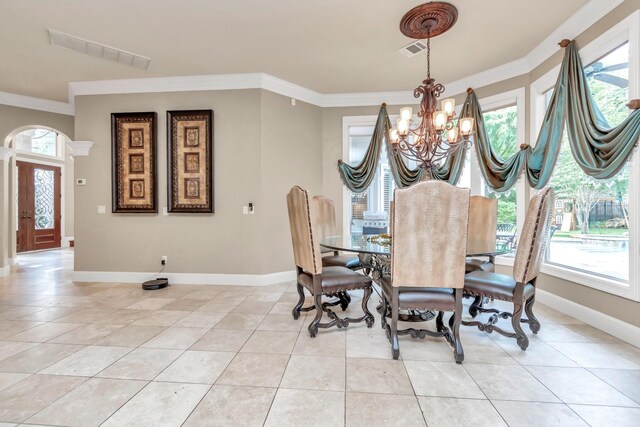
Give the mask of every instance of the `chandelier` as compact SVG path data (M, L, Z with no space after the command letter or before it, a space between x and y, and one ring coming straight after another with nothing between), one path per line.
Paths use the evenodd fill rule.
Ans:
M419 123L414 127L413 112L411 107L400 108L400 117L397 121L397 126L389 130L389 138L395 154L401 154L406 158L417 162L420 167L428 168L435 167L444 159L462 147L469 148L475 120L471 117L460 118L456 123L455 110L455 100L451 98L440 100L440 109L437 108L438 99L445 89L443 85L435 82L430 73L430 39L443 33L455 24L458 12L454 5L443 2L432 2L415 7L405 14L400 23L400 29L403 34L413 39L426 39L427 51L427 78L414 91L414 98L422 98L417 116Z

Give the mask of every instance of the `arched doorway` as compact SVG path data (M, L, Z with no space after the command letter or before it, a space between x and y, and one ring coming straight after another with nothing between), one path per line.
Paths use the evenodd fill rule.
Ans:
M45 126L34 125L17 128L5 138L5 147L15 150L15 156L9 161L7 178L4 190L8 196L7 200L8 204L7 238L4 243L9 260L13 260L18 252L46 249L68 246L73 234L73 159L69 154L67 143L71 140L68 136L56 129Z

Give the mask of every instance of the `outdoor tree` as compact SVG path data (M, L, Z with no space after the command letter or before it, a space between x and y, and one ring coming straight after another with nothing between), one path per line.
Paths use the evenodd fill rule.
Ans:
M518 148L517 133L517 110L516 106L513 106L485 113L483 117L489 140L495 153L499 155L502 159L506 159L515 154ZM501 194L490 193L488 197L498 198L498 223L504 223L515 224L517 219L516 204L516 193L514 189Z

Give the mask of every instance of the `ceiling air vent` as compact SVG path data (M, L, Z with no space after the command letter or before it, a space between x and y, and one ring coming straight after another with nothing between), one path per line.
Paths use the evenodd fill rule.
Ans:
M48 29L51 44L57 46L67 48L87 55L112 61L146 70L149 66L150 62L150 58L135 54L101 44L57 31Z
M418 40L400 49L399 52L403 55L407 57L412 57L417 54L427 49L427 47L425 42L421 40Z

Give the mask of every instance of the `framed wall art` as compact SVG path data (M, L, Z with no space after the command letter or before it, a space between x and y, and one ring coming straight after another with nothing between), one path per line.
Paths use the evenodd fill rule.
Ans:
M213 110L192 110L190 111L167 111L168 195L168 212L214 213L213 193Z
M155 112L147 112L143 113L111 113L112 135L112 212L117 213L129 212L134 213L157 213L156 141L156 121L157 116Z

